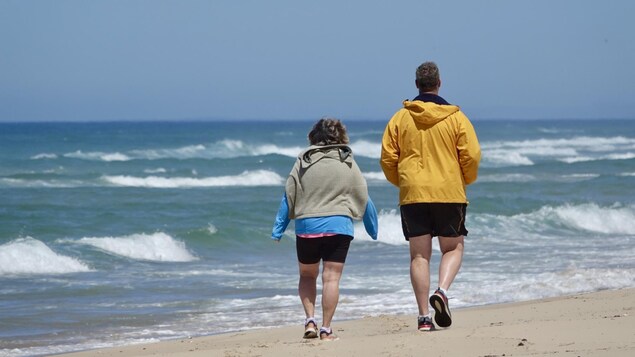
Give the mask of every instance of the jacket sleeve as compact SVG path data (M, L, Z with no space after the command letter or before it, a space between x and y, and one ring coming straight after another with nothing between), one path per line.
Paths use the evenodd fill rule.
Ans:
M376 208L369 196L366 207L366 209L363 218L363 223L366 231L373 240L377 240L378 232L378 221Z
M296 162L291 170L286 182L285 187L285 195L288 209L286 210L289 214L289 218L294 219L296 210L296 203L295 201L297 196L298 182L297 184L299 164L299 160L296 160Z
M386 178L390 182L395 186L399 186L399 179L398 166L400 150L398 140L398 129L394 123L396 114L389 122L386 127L383 135L382 142L381 155L380 164Z
M476 181L478 174L478 169L481 157L481 149L473 126L469 120L465 115L461 114L462 118L461 122L459 135L457 143L457 147L460 165L465 183L470 184Z
M271 239L276 240L280 240L287 227L290 222L289 213L289 207L287 203L287 198L286 193L283 196L279 206L278 212L276 216L273 228L272 233Z

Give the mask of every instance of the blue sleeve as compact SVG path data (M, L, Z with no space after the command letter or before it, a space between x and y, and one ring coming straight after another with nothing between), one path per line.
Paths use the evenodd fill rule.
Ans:
M289 207L287 201L286 192L282 198L275 220L273 228L272 233L271 239L280 240L287 227L290 222L289 215Z
M376 208L369 196L368 200L363 218L363 221L366 232L368 233L373 240L377 240L378 232L378 221Z

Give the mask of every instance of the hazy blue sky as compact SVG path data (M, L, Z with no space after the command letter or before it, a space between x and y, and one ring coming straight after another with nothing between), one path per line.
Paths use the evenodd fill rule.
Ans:
M421 1L328 1L154 0L140 1L58 0L52 1L0 0L0 121L63 120L82 121L136 119L316 119L327 114L343 119L388 119L401 105L401 100L415 97L414 76L416 67L425 60L435 60L441 69L442 81L441 95L451 102L460 105L470 118L635 118L635 1L544 1Z

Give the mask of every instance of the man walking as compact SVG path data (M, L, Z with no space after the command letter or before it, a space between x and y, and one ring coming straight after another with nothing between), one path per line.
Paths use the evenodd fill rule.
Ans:
M452 105L438 95L441 84L438 66L432 62L426 62L417 67L415 84L420 93L413 101L403 101L403 108L396 112L387 125L382 139L381 166L387 180L399 188L399 200L403 233L410 246L410 276L419 311L418 328L421 332L434 329L427 301L435 309L435 321L439 327L449 327L452 322L447 296L447 292L461 267L464 245L464 238L468 233L465 224L467 203L466 186L476 180L481 152L477 137L472 124L458 106ZM437 235L442 256L439 267L439 286L428 301L430 286L430 261L432 249L432 239Z

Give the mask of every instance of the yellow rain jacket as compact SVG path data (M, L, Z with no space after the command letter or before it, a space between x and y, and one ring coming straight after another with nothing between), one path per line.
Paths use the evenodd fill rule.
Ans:
M387 180L397 186L400 191L400 205L415 203L467 203L465 186L476 180L481 153L477 137L471 122L460 110L459 106L443 105L416 100L403 102L404 106L391 118L384 131L380 163Z

